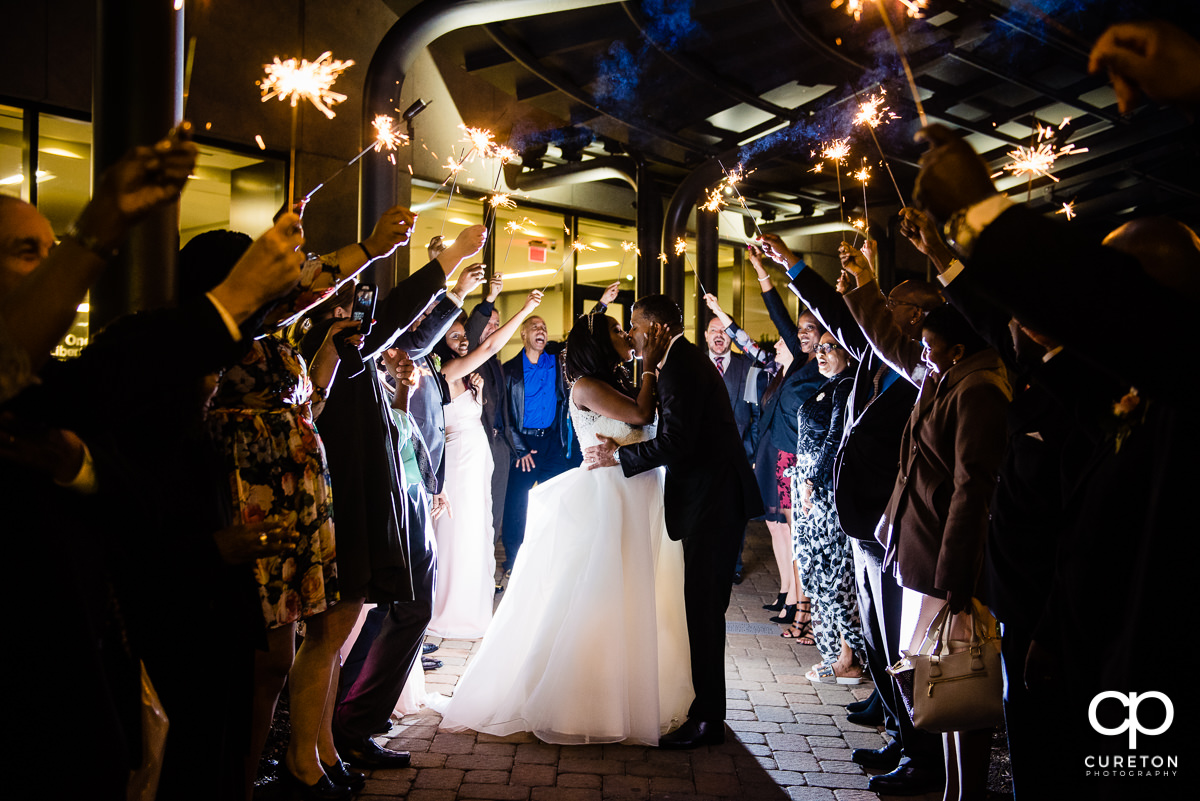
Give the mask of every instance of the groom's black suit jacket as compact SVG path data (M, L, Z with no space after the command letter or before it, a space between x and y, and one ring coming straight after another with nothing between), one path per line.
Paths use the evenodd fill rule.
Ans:
M761 499L739 435L724 381L706 354L681 336L671 347L658 379L659 409L658 433L654 439L620 447L621 469L627 477L661 466L666 466L664 501L667 531L670 539L679 540L691 537L713 537L733 527L739 540L746 521L762 513Z

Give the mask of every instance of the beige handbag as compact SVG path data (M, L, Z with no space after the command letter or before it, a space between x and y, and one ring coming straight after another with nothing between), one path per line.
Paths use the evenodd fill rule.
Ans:
M915 726L931 732L967 731L990 728L1003 721L1003 681L1000 663L1000 640L995 619L977 600L971 599L972 639L968 641L950 641L948 635L951 617L948 605L942 607L931 623L917 652L903 651L901 660L887 670L896 681ZM957 652L951 654L951 645Z

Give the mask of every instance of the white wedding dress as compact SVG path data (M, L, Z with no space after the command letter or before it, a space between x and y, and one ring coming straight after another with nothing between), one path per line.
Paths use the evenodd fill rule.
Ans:
M657 745L659 736L685 720L693 695L683 593L683 558L681 544L667 538L663 513L662 470L654 470L626 479L618 466L589 471L580 466L539 485L530 494L525 542L519 553L508 588L478 651L474 654L451 699L440 705L445 729L479 731L502 735L528 730L544 742L558 744L625 742ZM654 437L653 427L637 428L577 408L572 400L570 410L581 448L596 444L598 433L626 444Z

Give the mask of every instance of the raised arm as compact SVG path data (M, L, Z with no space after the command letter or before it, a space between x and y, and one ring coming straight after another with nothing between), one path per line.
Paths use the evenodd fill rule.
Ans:
M847 306L875 351L895 370L919 388L924 378L923 346L906 335L895 322L887 306L887 302L865 257L848 243L844 242L840 245L854 257L846 263L846 269L854 275L858 286L844 296Z
M542 300L542 293L536 290L531 292L521 310L506 322L473 351L469 351L467 355L444 363L441 371L448 382L463 378L478 369L491 357L500 351L514 335L523 321L535 310Z

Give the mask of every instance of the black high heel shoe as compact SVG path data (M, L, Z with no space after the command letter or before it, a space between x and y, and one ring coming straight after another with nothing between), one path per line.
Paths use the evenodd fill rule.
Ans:
M762 605L762 609L776 612L781 611L784 607L787 594L785 593L779 593L776 602L772 604L766 604Z
M769 618L771 622L783 624L792 624L795 620L797 609L797 604L786 604L783 608L783 614Z
M351 771L344 762L339 759L333 765L322 763L322 767L328 777L336 784L347 788L356 793L361 791L365 785L366 775L357 771Z
M349 801L355 793L350 787L335 783L328 775L324 775L314 784L310 785L306 784L285 765L281 764L279 774L282 779L293 786L303 801Z

